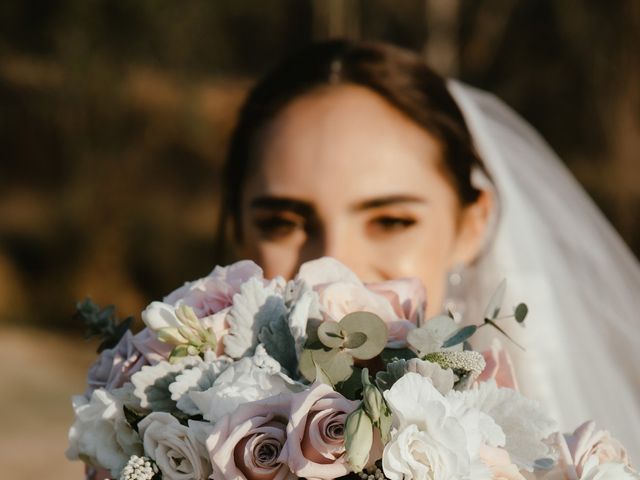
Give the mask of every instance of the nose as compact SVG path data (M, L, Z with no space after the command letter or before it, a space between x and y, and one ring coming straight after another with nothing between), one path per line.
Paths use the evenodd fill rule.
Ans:
M310 235L301 256L301 262L325 256L334 258L348 267L363 281L372 282L382 280L374 267L376 260L373 253L369 249L365 239L347 223L342 225L336 224L325 226L317 231L314 235Z

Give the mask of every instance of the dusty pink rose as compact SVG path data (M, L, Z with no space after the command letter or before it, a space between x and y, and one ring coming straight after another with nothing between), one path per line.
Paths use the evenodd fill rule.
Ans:
M482 352L486 364L485 368L476 381L481 381L495 380L496 384L500 387L510 388L515 390L519 390L514 368L512 361L507 351L498 339L494 339L490 350Z
M611 437L610 433L604 430L597 430L594 421L588 421L579 426L572 435L565 435L566 447L562 452L565 462L574 467L579 479L582 474L585 464L590 457L594 455L598 458L600 464L607 462L621 463L625 465L629 465L629 458L627 452L619 441Z
M509 455L507 451L501 448L486 446L488 445L482 445L479 452L481 461L491 470L493 480L525 480L525 479L518 469L516 465L512 463Z
M279 395L262 400L241 405L235 412L219 420L206 442L213 469L212 478L245 480L293 480L297 478L289 469L284 448L287 436L286 430L290 409L291 395Z
M349 400L344 397L325 384L316 383L310 389L291 396L291 410L285 447L286 455L289 467L298 477L303 477L309 480L321 480L338 478L347 474L350 470L345 458L344 426L347 415L357 408L358 402Z
M253 277L263 278L263 270L252 261L244 260L225 267L218 266L207 276L184 285L171 293L164 298L164 302L177 307L183 305L191 307L198 318L210 316L232 305L234 295L240 292L241 285Z
M366 311L378 315L387 325L389 332L388 346L396 348L406 346L406 336L422 319L426 306L424 286L418 279L402 279L365 285L350 269L334 259L325 257L302 265L297 278L303 280L318 293L323 320L328 321L340 321L346 314L358 311Z
M130 380L131 376L146 365L154 364L168 356L170 349L167 345L154 339L150 332L145 329L135 336L128 330L114 348L103 350L88 372L88 386L85 396L90 397L93 391L99 388L110 390L121 387Z

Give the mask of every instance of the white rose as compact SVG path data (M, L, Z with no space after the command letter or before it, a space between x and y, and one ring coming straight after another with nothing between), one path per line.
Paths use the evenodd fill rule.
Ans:
M125 388L117 389L110 393L102 389L95 390L89 400L83 396L73 396L73 403L76 419L69 432L69 439L70 445L66 453L67 457L71 460L81 459L98 468L105 468L110 470L113 476L117 476L128 460L131 455L142 455L142 445L139 436L126 421L123 410L123 402L129 395L129 389Z
M143 440L145 454L155 461L164 478L168 480L206 480L212 471L204 441L212 427L202 422L196 422L190 421L188 427L183 425L173 416L164 412L153 412L138 423L139 432Z

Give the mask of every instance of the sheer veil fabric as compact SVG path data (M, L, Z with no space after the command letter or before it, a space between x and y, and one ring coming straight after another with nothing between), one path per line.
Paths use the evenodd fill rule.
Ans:
M477 149L491 176L498 207L484 253L470 269L465 296L467 319L483 318L481 301L486 301L502 278L507 278L506 309L521 301L528 303L530 313L524 328L512 322L504 322L510 334L527 349L525 353L504 340L512 357L522 392L544 403L559 422L562 431L572 431L586 419L593 419L625 444L633 462L640 463L640 265L635 257L544 140L514 112L492 95L451 80L448 86L466 119ZM475 347L486 348L496 333L485 328ZM478 181L486 185L487 179L478 174Z

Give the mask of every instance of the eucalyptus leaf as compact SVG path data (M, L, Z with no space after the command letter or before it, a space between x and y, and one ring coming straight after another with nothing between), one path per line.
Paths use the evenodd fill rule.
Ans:
M354 332L345 339L343 344L344 348L351 349L355 349L361 347L367 340L367 335L361 332Z
M316 363L314 362L316 374L315 372L315 382L320 382L330 386L332 388L334 388L334 386L331 381L331 380L324 370Z
M302 375L308 380L312 382L316 380L316 365L320 367L326 375L332 385L335 385L348 379L352 375L353 359L350 355L337 349L325 350L321 349L317 350L304 349L300 359L299 368Z
M383 350L386 345L388 337L388 331L386 325L382 319L376 315L368 312L354 312L345 316L339 323L342 329L350 336L356 333L364 334L366 337L366 341L355 348L349 350L350 355L354 358L361 360L367 360L375 357Z
M312 383L315 379L316 373L315 369L316 365L314 362L312 354L314 350L306 348L302 352L299 359L298 368L300 374L306 379Z
M524 321L528 314L528 307L525 303L520 303L515 309L514 316L516 320L518 323L522 323Z
M130 425L132 429L138 432L138 425L140 421L146 417L148 413L135 410L131 408L126 405L123 405L123 411L126 421Z
M313 352L312 356L315 362L320 365L329 378L333 385L337 384L346 380L352 375L353 369L353 357L345 352L337 350L333 350L326 352L323 350L317 350Z
M492 320L496 319L500 312L503 303L506 290L506 281L504 278L500 283L495 291L492 296L489 303L486 308L484 317Z
M340 324L335 322L325 321L317 327L317 336L319 341L325 346L331 348L338 348L342 346L345 339Z
M477 325L468 325L460 329L453 335L446 340L442 343L442 348L448 348L460 344L464 342L472 336L477 330Z

